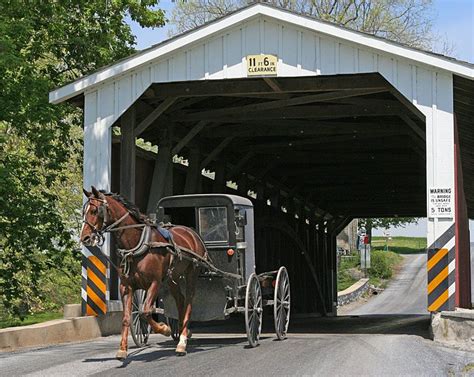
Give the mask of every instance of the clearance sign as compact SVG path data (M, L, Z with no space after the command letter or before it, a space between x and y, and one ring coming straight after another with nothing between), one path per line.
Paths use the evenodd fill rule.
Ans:
M277 64L278 58L274 55L248 55L246 61L247 59L247 76L277 76Z

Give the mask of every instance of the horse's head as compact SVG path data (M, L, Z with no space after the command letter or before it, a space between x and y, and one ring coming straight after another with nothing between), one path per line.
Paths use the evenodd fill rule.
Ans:
M87 199L84 205L83 214L83 223L80 240L85 246L95 246L99 245L102 239L102 232L107 225L110 217L107 199L105 195L92 186L92 192L82 189Z

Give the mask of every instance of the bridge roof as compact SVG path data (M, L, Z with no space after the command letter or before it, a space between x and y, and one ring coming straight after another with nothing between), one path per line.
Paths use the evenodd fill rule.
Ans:
M395 55L406 59L452 73L474 81L474 64L457 60L453 58L407 46L402 44L369 34L357 31L328 22L280 8L268 4L256 3L242 8L234 12L160 43L100 69L71 83L50 92L49 98L51 103L58 103L82 94L84 91L136 69L176 50L211 36L225 29L231 28L256 17L262 16L288 23L356 44L366 46L380 53Z

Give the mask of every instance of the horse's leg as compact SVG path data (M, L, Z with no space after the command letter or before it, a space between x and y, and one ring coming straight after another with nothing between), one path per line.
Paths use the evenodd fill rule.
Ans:
M180 334L179 342L177 346L176 351L177 355L181 356L186 355L186 349L188 337L188 328L192 312L192 303L195 292L199 270L195 268L192 264L187 270L186 279L186 292L184 314L183 322Z
M178 312L178 330L180 334L183 325L184 311L184 297L181 292L179 285L176 283L171 279L169 281L169 286L170 292L175 300Z
M157 322L153 320L152 315L152 310L155 305L159 290L160 284L158 281L154 281L150 286L147 291L146 299L144 304L143 311L147 321L150 325L154 333L158 333L167 336L171 336L171 331L170 327L166 324L162 322L157 323Z
M116 359L122 360L127 357L128 341L128 334L129 330L132 307L133 291L131 287L127 285L121 284L120 287L120 292L122 300L123 306L123 314L121 334L121 341L119 350L116 355Z

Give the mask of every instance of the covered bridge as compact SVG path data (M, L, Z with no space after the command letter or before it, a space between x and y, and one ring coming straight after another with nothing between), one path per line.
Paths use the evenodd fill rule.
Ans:
M171 194L214 192L228 192L252 198L256 208L256 271L265 271L282 264L287 266L291 275L295 309L301 313L336 314L337 289L335 236L354 217L420 216L428 218L428 308L432 311L470 305L468 216L474 217L474 65L423 51L264 4L254 4L126 58L50 93L51 103L70 102L84 109L84 185L120 192L139 205L143 212L154 212L158 199ZM94 250L83 249L83 306L86 313L99 314L118 297L116 275L98 262L105 293L92 283L87 268L94 256ZM137 137L144 140L150 148L135 146ZM103 250L115 257L108 241ZM120 128L120 136L114 136L113 127Z

